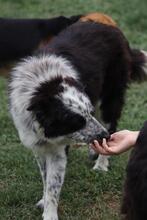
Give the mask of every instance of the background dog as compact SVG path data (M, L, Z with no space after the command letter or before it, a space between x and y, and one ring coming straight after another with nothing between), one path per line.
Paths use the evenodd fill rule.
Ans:
M55 36L61 31L70 25L78 21L82 21L83 22L88 21L102 23L115 26L116 24L110 17L104 14L100 13L90 13L85 15L78 15L72 16L68 18L64 16L57 17L48 19L14 19L0 18L0 33L1 31L0 40L0 75L8 76L10 70L15 64L12 62L17 61L21 58L32 54L35 50L45 46L49 43L51 39Z
M46 45L51 39L51 38L59 33L59 32L79 19L79 16L75 16L71 19L63 16L53 18L49 19L16 19L0 18L0 34L1 32L0 39L0 74L3 75L7 76L9 72L13 65L13 62L18 60L19 59L32 54L35 50Z
M105 14L97 12L92 12L94 13L91 13L81 16L79 20L83 22L85 22L89 21L99 23L106 24L111 26L115 26L113 27L117 26L116 22L109 16Z

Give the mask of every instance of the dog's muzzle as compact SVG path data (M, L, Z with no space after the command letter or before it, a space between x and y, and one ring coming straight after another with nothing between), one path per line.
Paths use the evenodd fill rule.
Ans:
M97 141L101 142L103 138L109 139L110 137L110 136L107 130L92 116L90 116L87 121L86 126L82 129L70 135L70 137L76 141L84 142L88 144L93 142L93 140L99 140Z

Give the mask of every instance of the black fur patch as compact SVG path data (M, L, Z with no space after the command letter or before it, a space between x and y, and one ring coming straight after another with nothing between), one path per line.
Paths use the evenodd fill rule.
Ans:
M70 86L77 87L75 88L82 92L84 92L84 86L82 85L83 84L71 77L67 77L63 79L65 80L64 81Z
M45 136L49 138L56 137L72 133L78 130L79 130L85 126L86 122L85 118L78 114L72 111L67 107L66 107L60 99L56 97L55 96L64 91L63 90L61 83L63 81L62 77L58 77L54 79L52 81L43 83L39 86L34 94L29 106L27 110L32 111L33 111L36 117L36 118L40 124L45 130Z

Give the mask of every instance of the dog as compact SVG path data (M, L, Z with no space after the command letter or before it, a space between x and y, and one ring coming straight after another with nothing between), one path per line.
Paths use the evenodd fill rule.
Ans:
M70 25L78 21L82 21L83 22L88 21L108 24L109 25L117 25L109 16L101 13L95 12L81 15L76 15L69 17L61 16L53 18L47 19L39 19L35 18L31 19L18 19L0 18L0 34L1 32L0 39L0 75L8 76L10 71L17 61L21 58L32 54L35 50L45 46L49 43L52 38L60 33L64 29Z
M109 16L103 13L97 12L92 12L94 13L89 13L84 15L80 17L79 21L85 22L89 21L99 23L105 24L116 27L117 25L117 23Z
M78 20L79 17L74 16L73 19L68 18L63 16L47 19L18 19L0 18L0 34L1 32L0 41L0 61L3 62L9 61L13 61L26 56L30 55L37 49L48 43L52 37L57 35L59 32Z
M126 220L143 220L147 219L147 185L146 187L147 179L147 128L147 122L145 122L143 127L140 132L139 136L131 154L127 167L126 172L127 172L126 177L124 189L122 207L121 211L123 215L123 219Z
M23 57L30 55L37 49L48 44L52 38L53 37L55 36L64 29L70 25L80 20L84 22L89 20L93 22L100 22L109 23L110 24L115 22L109 17L103 14L97 13L89 13L91 14L82 15L78 15L72 16L68 18L64 16L54 17L56 18L44 19L18 19L0 18L0 34L1 32L0 41L0 61L3 62L16 60Z
M58 216L57 212L59 197L64 178L67 157L65 151L65 145L78 142L85 142L88 144L95 139L100 140L103 138L109 138L109 134L105 128L94 118L94 109L97 102L101 101L101 110L104 122L109 125L109 130L115 130L120 116L123 104L129 76L134 69L134 65L140 67L140 71L145 71L144 66L139 63L134 61L133 51L129 46L128 42L119 29L115 27L91 22L77 22L67 28L51 41L48 46L39 50L31 57L27 57L21 62L17 64L11 75L11 79L9 85L9 100L10 112L20 138L24 146L31 148L35 155L39 165L44 185L43 198L39 201L38 205L44 207L43 220L58 220ZM108 162L106 157L101 156L98 162L98 166L106 170Z
M0 74L3 75L8 76L9 72L9 70L16 64L13 64L14 62L19 60L19 59L32 54L35 50L46 45L50 41L52 37L56 36L59 32L78 20L81 16L73 16L71 19L63 16L47 19L18 19L0 18L0 34L1 32L0 39Z

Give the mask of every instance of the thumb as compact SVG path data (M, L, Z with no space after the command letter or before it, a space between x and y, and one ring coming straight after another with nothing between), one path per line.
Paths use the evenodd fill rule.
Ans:
M115 138L115 133L113 133L112 135L111 133L110 140L111 140Z

